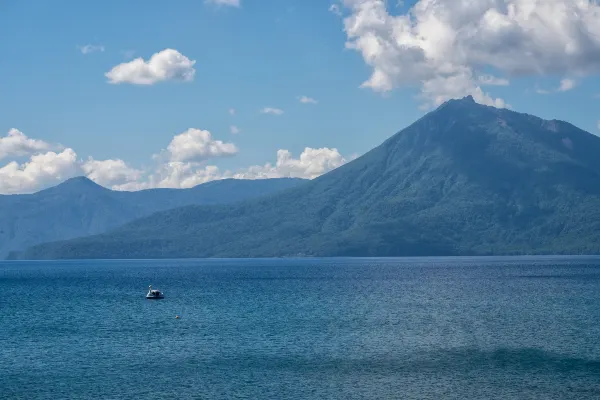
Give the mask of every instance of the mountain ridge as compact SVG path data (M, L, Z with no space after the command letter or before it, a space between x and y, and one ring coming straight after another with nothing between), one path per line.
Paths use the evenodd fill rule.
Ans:
M281 193L232 205L186 207L158 213L130 223L107 234L35 246L14 258L116 258L313 256L503 255L524 254L598 254L600 250L600 139L564 121L549 120L509 110L480 105L468 97L446 102L357 159L311 181Z
M86 177L74 177L52 187L30 194L13 194L0 196L0 258L6 257L10 251L19 250L38 243L61 239L67 239L101 233L118 227L130 221L150 214L154 212L191 204L214 204L240 201L251 198L290 188L306 181L298 178L282 178L259 180L243 180L229 179L210 182L187 189L158 188L141 191L114 191L97 184Z

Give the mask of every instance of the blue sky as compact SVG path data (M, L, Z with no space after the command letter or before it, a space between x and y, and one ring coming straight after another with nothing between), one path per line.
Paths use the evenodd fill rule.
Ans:
M180 0L176 2L107 0L102 2L3 0L0 5L0 67L0 138L14 128L20 132L19 140L39 141L38 147L16 144L16 138L0 158L0 169L12 162L12 168L4 170L0 193L30 192L80 173L88 156L97 161L82 170L104 186L127 189L162 186L183 187L220 177L303 176L311 178L369 150L446 99L471 94L475 86L464 81L465 72L471 82L486 74L508 82L484 87L480 102L504 106L543 117L567 120L588 131L598 133L600 81L596 76L600 43L588 40L575 54L554 48L528 65L505 61L539 50L547 33L541 31L513 53L497 48L507 36L492 36L482 22L490 19L481 15L468 16L485 44L462 38L455 45L468 55L454 61L450 75L439 63L432 69L408 58L400 47L383 50L372 47L374 34L380 42L390 40L384 27L399 26L396 18L413 7L414 2L398 6L377 0L347 0L338 3L314 0L240 0L238 5L218 5L199 0ZM139 57L144 61L166 49L173 49L192 63L193 79L177 76L150 84L110 83L106 74L117 66ZM73 165L25 170L31 158L49 151L59 154L66 148L72 149L78 161ZM429 22L436 9L421 11L420 35L427 35L427 29L447 32L466 12L454 7L459 3L439 0L448 15L445 30ZM210 138L193 132L178 144L199 149L196 155L178 156L167 148L174 138L191 128L210 132ZM430 41L420 44L431 58L444 53L442 36L431 35ZM229 154L205 150L216 141L236 146ZM274 166L278 150L288 150L291 155L280 169ZM360 87L378 69L385 78ZM219 172L194 176L195 169L205 169L215 165ZM556 11L540 8L538 16L556 19ZM305 161L298 158L305 148L328 150L307 155ZM163 164L180 161L178 176ZM279 115L260 113L266 106L284 111ZM568 31L551 42L571 43ZM587 9L589 29L599 17ZM569 7L578 7L574 0L555 1ZM317 103L301 103L300 95L315 99ZM345 45L358 38L363 41L352 49ZM514 18L525 29L528 20ZM499 57L484 65L490 54ZM248 171L262 167L257 176ZM424 87L434 91L423 97ZM489 54L478 48L486 44ZM84 45L96 51L83 52ZM564 20L576 26L582 22ZM240 133L231 133L233 125Z

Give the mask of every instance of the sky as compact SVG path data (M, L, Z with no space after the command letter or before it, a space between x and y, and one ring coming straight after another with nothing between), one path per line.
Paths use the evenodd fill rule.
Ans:
M312 179L362 155L447 100L472 95L477 102L553 119L566 120L594 134L600 134L600 4L586 0L276 0L179 0L173 3L155 0L105 0L101 2L26 0L0 0L0 194L31 193L83 174L105 187L117 190L136 190L159 187L186 188L215 179L293 177Z

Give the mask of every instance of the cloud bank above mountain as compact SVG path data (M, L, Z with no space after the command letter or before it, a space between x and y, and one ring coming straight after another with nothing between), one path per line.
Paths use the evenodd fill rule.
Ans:
M0 159L13 158L0 168L0 194L29 193L54 185L74 176L84 175L101 185L116 190L139 190L153 188L189 188L209 181L229 178L244 179L257 179L287 177L295 177L312 179L344 164L349 160L334 148L316 148L306 147L296 159L290 151L282 149L278 150L275 163L268 162L262 165L254 165L234 171L224 170L208 162L219 158L235 156L239 151L235 144L215 139L210 131L192 128L174 136L168 146L152 156L153 164L147 168L136 168L119 159L96 160L92 157L80 159L74 149L30 138L17 129L11 129L5 137L0 137Z
M485 88L499 84L508 84L510 79L526 76L556 76L568 83L575 77L582 77L600 72L600 7L596 1L578 0L420 0L405 14L395 15L391 3L383 0L344 0L329 9L342 17L347 38L346 47L359 53L371 70L371 76L360 86L380 92L386 92L401 87L412 86L420 88L420 96L426 107L438 105L449 99L472 95L477 102L498 107L508 107L504 100L490 94Z

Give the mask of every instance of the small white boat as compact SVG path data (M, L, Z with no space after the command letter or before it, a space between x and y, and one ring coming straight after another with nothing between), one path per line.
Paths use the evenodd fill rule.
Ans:
M156 289L152 289L152 285L149 285L149 290L146 296L147 299L163 299L164 297L164 295L160 290Z

